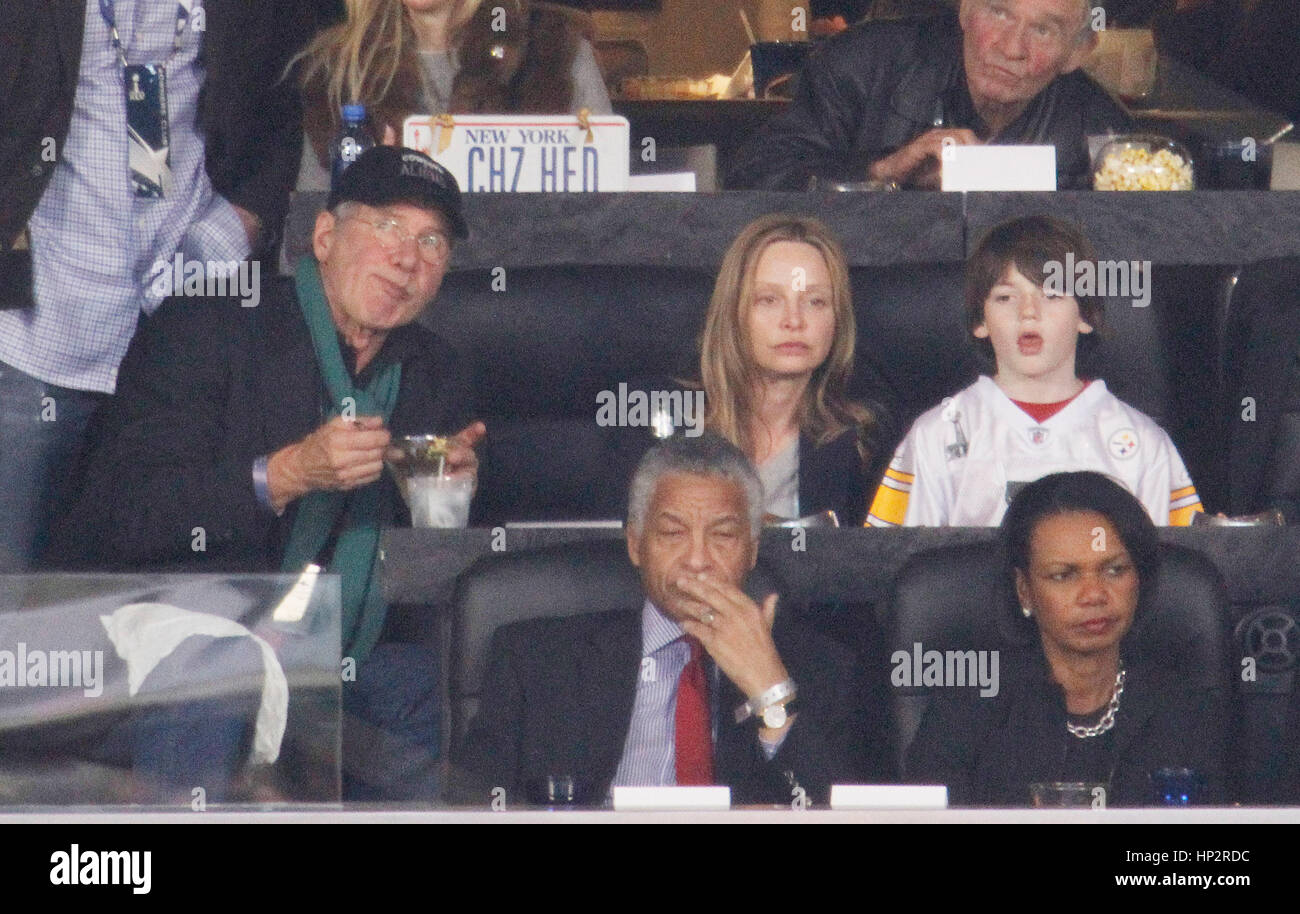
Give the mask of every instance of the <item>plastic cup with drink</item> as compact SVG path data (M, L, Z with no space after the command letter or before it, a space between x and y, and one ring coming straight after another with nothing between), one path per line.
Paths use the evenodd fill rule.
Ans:
M468 523L469 508L474 489L473 473L447 473L447 458L453 446L451 436L413 435L394 438L387 459L411 513L413 528L465 528Z

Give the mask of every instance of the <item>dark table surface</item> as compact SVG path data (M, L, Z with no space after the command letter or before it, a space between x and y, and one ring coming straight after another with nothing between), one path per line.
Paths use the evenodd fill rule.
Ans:
M1273 257L1300 255L1300 191L1205 191L1158 193L1107 193L1087 191L1062 191L1047 193L783 193L775 192L576 194L469 194L464 203L472 237L455 248L452 270L574 265L660 265L715 270L727 245L744 225L759 215L777 210L813 214L826 221L842 240L851 267L963 262L985 227L1013 215L1045 213L1079 221L1103 257L1150 260L1157 265L1233 265ZM296 194L285 230L290 259L307 250L314 217L324 203L323 193Z

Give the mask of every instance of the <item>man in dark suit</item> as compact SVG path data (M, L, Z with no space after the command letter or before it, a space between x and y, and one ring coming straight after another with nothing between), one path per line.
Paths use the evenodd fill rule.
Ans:
M714 436L672 438L649 451L639 464L629 491L627 554L639 571L646 600L640 609L519 622L497 630L491 642L479 712L454 755L454 801L487 803L496 788L504 788L508 802L523 802L548 775L570 776L583 803L600 803L614 785L726 784L736 803L789 803L802 797L823 801L831 785L879 778L884 773L868 761L868 746L880 751L883 741L866 720L851 655L828 639L777 616L777 594L755 603L741 588L756 561L763 500L759 478L739 449Z

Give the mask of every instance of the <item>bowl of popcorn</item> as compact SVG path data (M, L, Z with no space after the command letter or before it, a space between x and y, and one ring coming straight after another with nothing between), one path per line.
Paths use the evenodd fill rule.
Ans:
M1093 163L1093 185L1095 190L1148 191L1193 190L1195 185L1192 157L1182 145L1165 137L1150 135L1127 135L1113 138L1098 151Z

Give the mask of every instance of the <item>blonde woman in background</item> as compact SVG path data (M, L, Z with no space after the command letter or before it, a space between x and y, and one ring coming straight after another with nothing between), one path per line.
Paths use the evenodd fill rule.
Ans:
M700 373L707 409L706 427L733 442L753 461L764 483L767 512L785 517L804 516L831 508L844 526L862 524L869 495L888 455L881 447L879 412L849 398L847 391L854 364L856 329L848 268L840 243L826 225L811 217L771 213L747 225L724 254L700 341Z
M513 0L346 0L346 20L319 34L298 59L306 135L298 190L327 189L330 145L341 124L341 105L354 102L364 103L377 142L399 143L404 118L415 113L576 113L585 108L598 115L612 110L591 45L575 28L571 15L553 4Z

